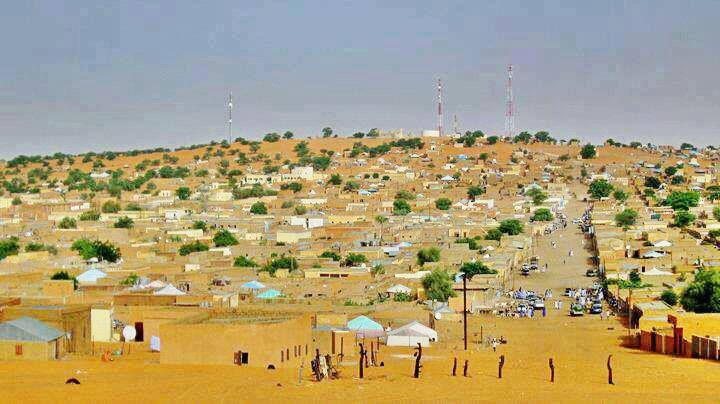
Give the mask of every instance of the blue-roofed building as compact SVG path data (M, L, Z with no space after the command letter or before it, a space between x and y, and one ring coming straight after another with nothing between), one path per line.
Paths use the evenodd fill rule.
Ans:
M38 320L30 317L21 317L16 319L0 323L0 360L49 360L58 359L64 352L64 341L65 333Z

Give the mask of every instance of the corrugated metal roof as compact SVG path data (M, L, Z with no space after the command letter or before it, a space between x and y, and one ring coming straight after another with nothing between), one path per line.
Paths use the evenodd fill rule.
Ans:
M17 319L5 322L0 324L0 340L25 341L42 341L46 342L54 340L64 335L63 332L47 325L42 322L30 317L22 317Z

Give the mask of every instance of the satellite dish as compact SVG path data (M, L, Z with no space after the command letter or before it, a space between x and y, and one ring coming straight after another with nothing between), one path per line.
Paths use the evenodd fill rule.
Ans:
M137 333L136 329L132 326L131 325L127 325L122 329L122 334L126 342L134 341Z
M436 320L440 320L441 318L441 314L440 312L436 312L434 315L434 317Z

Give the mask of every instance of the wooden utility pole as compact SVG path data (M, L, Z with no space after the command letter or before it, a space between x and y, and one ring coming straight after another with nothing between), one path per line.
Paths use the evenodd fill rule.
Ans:
M608 382L610 385L614 385L613 378L612 368L611 363L611 359L612 355L609 355L607 360L608 378Z
M505 361L505 359L504 355L501 355L499 359L498 368L498 378L501 379L502 377L502 372Z
M554 363L552 358L549 358L549 366L551 375L550 376L550 380L553 384L554 382L554 374L555 376L554 367Z
M467 350L467 318L466 295L466 285L467 275L463 273L463 316L464 338L464 350Z
M452 372L452 376L456 376L457 366L457 357L454 357Z
M466 377L468 376L469 360L466 359L464 363L463 376Z

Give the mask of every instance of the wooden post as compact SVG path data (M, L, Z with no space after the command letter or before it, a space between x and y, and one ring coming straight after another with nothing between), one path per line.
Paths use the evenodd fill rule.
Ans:
M502 377L502 372L505 361L505 356L503 355L501 355L499 359L498 368L498 378L501 379Z
M464 363L463 375L464 377L468 377L469 360L466 359Z
M466 274L463 274L463 321L464 335L464 350L467 350L467 317L466 296L466 278L467 278Z
M421 365L420 363L422 355L422 347L420 343L417 343L417 351L414 355L416 358L414 370L414 378L419 378Z
M550 380L553 384L554 382L554 363L552 358L549 358L549 366L551 375L550 376Z
M366 352L363 347L363 343L359 343L360 350L359 355L360 353L359 360L359 377L361 380L364 376L363 360L365 359Z
M611 359L612 355L609 355L607 360L608 378L608 382L610 385L614 385L613 378L611 362Z
M454 359L452 371L452 376L456 376L457 364L457 357L454 357Z

